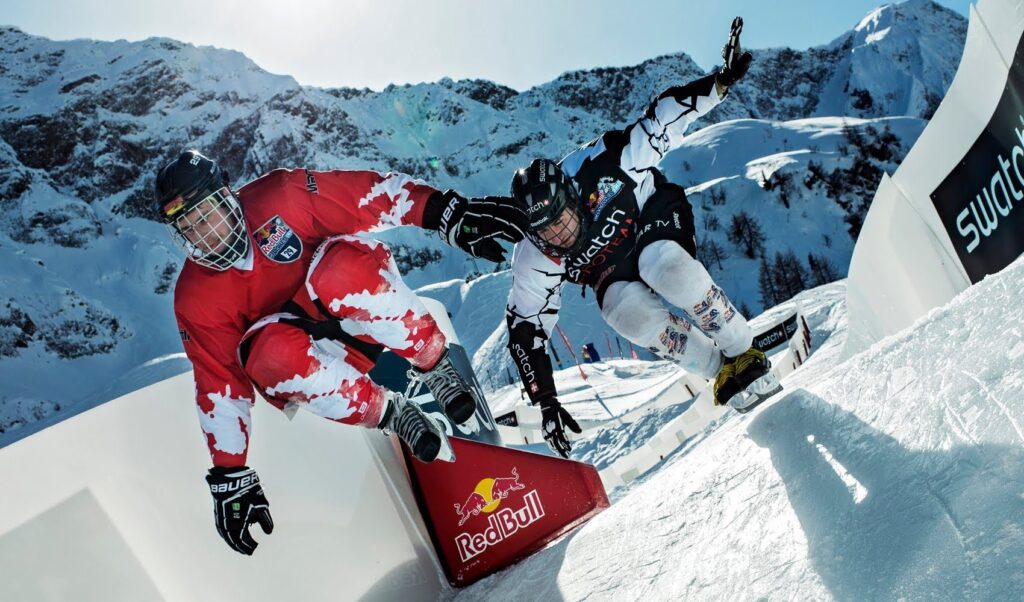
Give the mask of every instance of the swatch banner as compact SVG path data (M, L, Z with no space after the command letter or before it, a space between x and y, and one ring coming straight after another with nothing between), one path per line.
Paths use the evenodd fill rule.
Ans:
M766 331L759 333L754 336L752 346L760 351L765 352L774 348L788 341L797 330L797 314L794 314L781 323L777 324Z
M962 264L972 283L980 281L985 275L996 273L1017 258L1024 250L1024 50L1022 37L1018 44L1001 98L989 123L962 159L930 196Z
M516 413L514 411L504 414L500 415L494 418L495 423L504 426L511 427L515 427L519 425L518 419Z

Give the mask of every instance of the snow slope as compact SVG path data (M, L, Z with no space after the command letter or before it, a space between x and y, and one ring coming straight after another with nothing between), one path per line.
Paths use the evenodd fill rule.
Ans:
M729 415L622 493L611 508L574 533L514 567L457 593L456 600L810 600L1017 600L1024 589L1024 331L1024 309L1017 301L1024 282L1024 259L980 283L910 327L840 364L836 360L846 326L837 285L804 293L817 306L809 318L816 336L830 335L809 362L785 379L786 391L746 416Z

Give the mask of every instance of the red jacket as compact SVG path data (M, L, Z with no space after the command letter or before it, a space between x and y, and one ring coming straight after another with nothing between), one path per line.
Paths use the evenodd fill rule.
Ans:
M334 235L370 233L401 225L422 225L426 201L436 190L403 174L360 171L275 170L237 190L251 242L248 257L222 273L187 261L176 283L174 307L185 351L193 365L200 422L215 466L244 465L251 431L250 410L254 401L254 391L238 360L237 349L244 333L258 319L278 311L302 287L314 250L326 239ZM318 312L307 303L305 309L313 315Z

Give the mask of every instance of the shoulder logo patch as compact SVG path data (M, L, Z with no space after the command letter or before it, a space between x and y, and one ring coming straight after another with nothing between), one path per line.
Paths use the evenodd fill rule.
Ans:
M256 244L266 257L272 261L280 263L289 263L298 259L302 253L302 241L279 215L276 215L252 233Z
M598 218L603 209L620 193L623 186L623 182L611 177L605 176L600 179L597 185L597 189L589 195L588 201L588 205L594 218Z

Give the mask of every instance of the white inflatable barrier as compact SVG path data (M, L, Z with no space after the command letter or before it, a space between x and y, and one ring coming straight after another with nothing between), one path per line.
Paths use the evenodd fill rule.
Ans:
M883 177L866 217L851 260L848 284L849 335L844 355L850 355L906 327L929 310L944 303L982 277L1003 268L1024 250L1024 192L1024 104L1024 68L1013 65L1024 33L1024 4L1002 0L981 0L971 8L965 48L959 68L942 103L894 175Z
M254 434L248 463L258 469L272 508L276 528L270 537L253 528L260 545L253 557L240 556L221 541L213 525L212 502L204 478L209 459L197 421L192 373L186 373L116 399L44 430L0 450L0 596L4 600L181 600L304 600L432 598L445 587L411 494L404 482L403 465L390 440L377 432L336 424L302 411L291 420L260 399L253 411Z
M212 502L204 477L210 462L195 410L193 374L186 373L115 399L0 449L0 600L192 601L203 600L434 600L448 587L412 494L395 440L376 431L337 424L306 412L297 412L292 419L259 399L253 411L253 434L248 463L258 470L272 508L275 529L268 537L255 525L252 530L260 545L253 557L241 556L221 541L214 526ZM426 301L448 335L452 334L445 313L436 302Z

